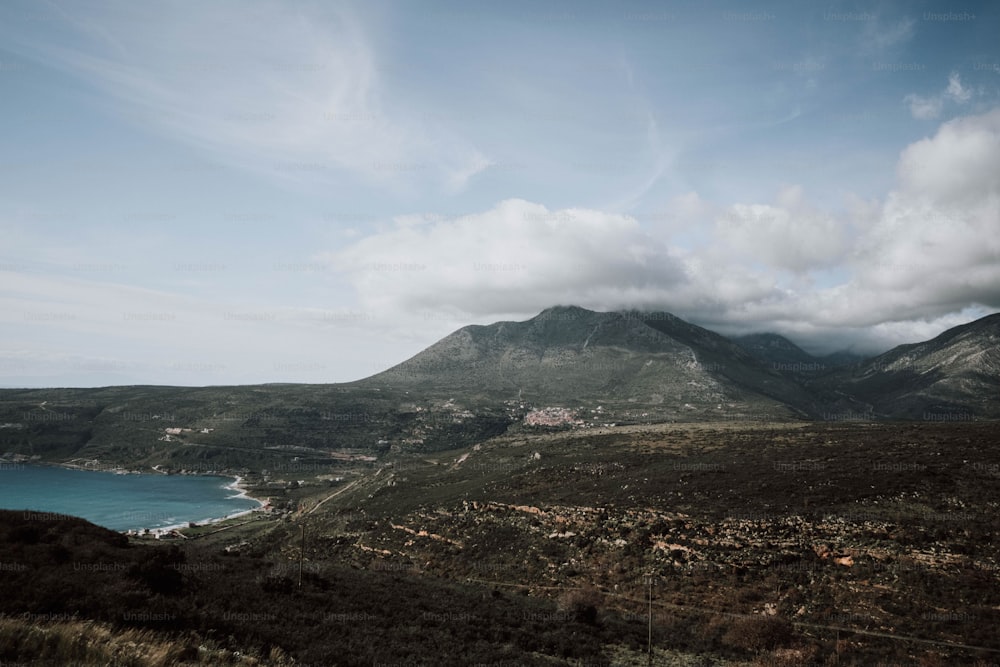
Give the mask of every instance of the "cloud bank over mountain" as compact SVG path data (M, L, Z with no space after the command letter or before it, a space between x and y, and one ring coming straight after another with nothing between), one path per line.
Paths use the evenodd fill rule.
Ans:
M771 203L702 207L711 217L701 220L711 231L703 243L684 247L645 229L636 217L586 209L551 210L538 203L511 198L483 212L455 218L402 217L386 228L326 257L347 273L367 307L380 312L417 313L437 312L478 318L517 314L527 316L557 302L607 310L634 308L669 310L696 321L735 331L774 326L829 346L858 341L861 329L880 325L881 331L859 341L869 346L955 324L955 313L1000 310L1000 113L999 109L943 123L933 136L908 146L898 158L896 187L880 202L852 214L825 212L810 204L801 186L785 187Z

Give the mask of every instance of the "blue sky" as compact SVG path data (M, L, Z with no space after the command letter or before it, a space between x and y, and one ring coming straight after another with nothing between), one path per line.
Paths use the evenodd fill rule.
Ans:
M845 348L880 352L1000 309L1000 7L994 3L744 3L232 2L5 2L0 11L0 386L348 381L383 370L464 324L526 318L558 302L606 310L631 307L667 310L725 334L777 330L816 353Z

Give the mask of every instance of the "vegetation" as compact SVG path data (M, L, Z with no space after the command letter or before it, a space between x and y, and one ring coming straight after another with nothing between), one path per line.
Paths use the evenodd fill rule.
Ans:
M1000 648L992 629L1000 624L1000 555L992 542L998 525L996 425L990 424L840 424L670 425L540 433L514 431L441 456L409 455L354 470L348 480L331 486L313 477L287 491L295 506L227 529L192 528L191 539L164 543L123 536L72 518L20 512L0 512L0 662L45 659L105 663L111 654L123 664L364 664L413 661L445 664L643 664L648 627L661 664L698 664L697 660L778 665L900 663L969 664L994 658Z
M228 651L229 660L251 655L270 664L365 664L432 658L444 665L505 659L531 664L554 664L543 656L565 659L599 656L602 644L630 631L620 624L594 624L594 619L564 619L552 602L394 572L357 571L349 567L307 568L300 586L287 563L176 546L131 544L122 536L75 519L6 511L0 513L0 561L7 565L0 583L5 624L0 627L0 660L41 659L100 662L131 642L146 644L142 655L135 651L123 664L173 664L179 661L211 661Z

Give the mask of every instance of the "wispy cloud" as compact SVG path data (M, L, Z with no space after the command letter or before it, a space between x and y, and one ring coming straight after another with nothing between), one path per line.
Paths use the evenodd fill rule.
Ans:
M873 20L865 22L865 26L860 43L861 50L869 55L878 55L907 43L915 36L916 21L909 17L903 17L896 20L886 21L881 20L878 16L874 16Z
M632 186L620 194L612 201L606 204L606 209L614 211L628 211L634 209L643 199L660 181L673 163L673 155L671 150L666 146L661 134L658 122L651 111L646 112L646 140L643 152L648 163L645 173L639 174Z
M99 16L78 17L65 13L79 38L71 47L50 43L22 43L20 48L30 55L78 75L104 91L128 117L206 152L223 162L285 180L328 180L331 172L346 171L370 182L392 185L420 183L455 189L464 186L464 179L457 177L482 158L468 143L440 126L429 126L406 114L407 104L384 86L369 39L357 17L338 7L311 16L305 8L268 3L251 7L225 1L207 4L194 13L176 5L117 5L105 7Z
M949 82L945 92L946 96L958 103L964 103L969 101L972 96L972 91L962 85L958 72L953 72L949 77Z
M908 106L913 117L922 120L932 120L940 117L947 101L960 105L965 104L973 98L973 91L962 84L959 73L953 72L949 75L948 86L939 94L925 97L917 94L909 94L903 100Z
M489 159L483 154L476 151L465 164L456 167L450 170L447 182L448 190L452 193L456 193L460 192L466 188L472 178L498 163Z

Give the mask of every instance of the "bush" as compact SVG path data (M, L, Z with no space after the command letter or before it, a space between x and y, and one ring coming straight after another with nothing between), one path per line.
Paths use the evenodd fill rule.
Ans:
M598 616L598 609L601 603L601 596L599 592L591 588L569 590L559 598L558 605L560 611L572 615L573 619L579 622L592 625L596 624Z
M723 637L723 642L736 648L755 652L774 649L788 644L793 636L793 627L787 619L775 616L760 616L758 617L744 618L737 620Z
M147 586L152 592L167 595L177 595L183 590L183 576L176 566L185 560L184 552L180 551L175 545L168 550L156 550L149 553L141 562L133 564L129 569L129 575Z

